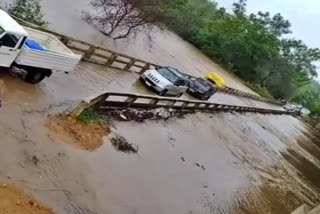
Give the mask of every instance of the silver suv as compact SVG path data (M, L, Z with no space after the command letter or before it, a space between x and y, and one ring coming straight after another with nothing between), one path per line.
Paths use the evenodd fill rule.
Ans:
M170 96L175 96L179 97L181 96L188 90L189 86L189 80L182 74L176 69L169 67L162 67L160 68L152 69L148 70L145 72L140 76L140 80L144 82L145 84L153 89L161 96L169 95Z

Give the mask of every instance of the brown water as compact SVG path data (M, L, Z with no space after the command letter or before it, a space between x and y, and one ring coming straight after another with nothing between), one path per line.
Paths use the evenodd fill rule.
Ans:
M196 114L187 116L183 119L173 119L166 121L148 121L142 124L133 122L114 122L111 135L104 139L104 145L93 152L86 152L57 140L43 125L47 115L61 111L69 106L75 98L89 95L106 87L117 88L128 79L132 79L132 74L115 72L114 76L122 77L118 81L108 80L108 76L90 71L83 71L69 75L59 74L37 86L29 85L15 78L3 76L6 91L3 97L3 107L0 112L0 145L3 149L0 158L0 179L20 186L59 213L138 213L142 214L157 213L174 213L179 214L200 213L272 213L279 214L288 213L303 203L313 206L319 203L320 186L317 179L319 175L319 148L317 135L312 135L309 127L293 117L251 114ZM119 152L112 147L109 140L115 134L121 135L140 149L137 155L130 155ZM33 155L39 159L39 163L33 164ZM100 75L100 80L94 78Z
M244 115L227 113L214 115L202 114L189 115L185 118L166 121L149 121L143 124L114 122L112 133L124 136L129 142L139 146L139 153L135 155L128 155L117 151L110 145L109 138L104 139L105 143L95 152L86 152L59 141L42 125L48 116L68 108L74 100L107 90L130 92L150 93L136 81L138 75L81 62L75 73L67 75L63 73L54 75L39 85L29 85L18 79L3 74L0 77L4 82L3 106L0 111L0 145L2 149L0 157L0 180L18 185L43 202L54 208L56 212L63 214L96 213L145 214L238 213L273 213L278 214L289 213L295 208L304 203L314 206L320 203L319 166L320 160L319 137L314 130L293 117L249 114ZM156 42L151 50L140 37L134 42L126 43L122 41L115 43L98 34L82 21L79 12L86 6L86 1L56 0L44 0L45 9L52 28L85 39L140 57L159 63L169 64L184 69L188 72L203 73L213 70L222 73L231 87L246 90L238 79L224 71L188 44L169 32L158 32ZM219 101L242 105L261 105L248 100L226 96ZM33 160L35 155L40 160L36 165Z

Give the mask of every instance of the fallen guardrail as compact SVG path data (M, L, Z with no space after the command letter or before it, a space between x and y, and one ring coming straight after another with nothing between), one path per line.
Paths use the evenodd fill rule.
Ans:
M90 99L84 100L77 106L72 110L68 112L68 115L75 118L79 116L82 112L88 109L99 109L118 108L122 109L129 108L152 109L157 108L163 108L179 110L188 111L192 111L215 112L219 111L238 112L247 112L269 114L279 114L291 115L296 116L298 113L285 111L266 109L251 107L229 105L200 101L194 101L182 99L153 96L135 94L125 93L108 92L94 98Z
M69 48L77 53L82 55L82 60L106 66L113 68L136 72L136 73L141 74L147 70L157 67L161 67L162 66L139 59L123 54L104 48L99 47L95 45L82 41L73 38L38 26L34 24L25 21L16 17L14 17L20 24L55 35L57 38ZM235 89L228 87L224 87L226 88L219 89L220 92L252 99L273 104L279 105L283 105L281 102L265 98Z

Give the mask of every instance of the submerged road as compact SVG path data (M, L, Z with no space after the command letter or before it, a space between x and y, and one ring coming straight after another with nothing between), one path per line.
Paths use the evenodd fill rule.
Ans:
M137 75L113 70L105 71L99 70L99 66L93 68L91 64L82 63L78 66L81 70L72 74L58 74L38 85L30 85L8 75L0 75L4 83L3 106L0 111L0 145L2 149L0 160L0 180L7 183L12 183L21 187L60 214L91 214L114 213L129 214L133 213L146 214L154 213L158 214L221 213L250 214L263 213L288 214L303 202L313 206L320 203L320 186L318 179L320 157L319 136L311 131L311 127L290 116L261 115L257 114L194 114L181 119L171 119L167 121L148 121L144 123L128 122L113 122L111 134L104 139L104 144L92 152L84 151L71 145L68 138L59 138L44 126L47 117L68 108L72 104L72 100L105 90L126 90L134 88L142 93L148 93L133 78ZM111 145L109 139L116 134L125 137L129 142L139 146L138 155L129 155L116 151ZM111 77L105 73L112 73Z
M69 144L70 140L57 138L44 125L48 115L53 115L69 107L73 101L107 91L113 91L149 94L153 94L139 82L137 74L82 62L72 74L58 73L38 85L29 85L20 80L2 73L0 77L4 82L3 97L3 106L0 111L0 181L20 186L27 192L51 207L59 214L102 214L106 213L125 214L209 214L254 214L259 213L288 214L297 207L304 203L314 206L320 203L320 192L319 173L320 157L319 136L315 130L297 119L290 116L247 114L242 115L227 113L213 115L200 113L166 121L149 121L145 123L127 122L112 122L112 135L104 137L104 144L94 152L83 151ZM225 78L229 86L244 91L254 93L244 86L238 78L224 70L180 38L169 32L156 32L154 45L150 49L141 36L131 42L108 40L81 20L81 10L86 9L87 1L79 0L75 5L73 0L44 0L43 2L50 27L60 32L140 58L160 64L175 66L186 73L202 76L208 72L216 72ZM217 93L210 101L218 103L277 109L281 107L224 94ZM129 155L116 151L111 145L109 139L116 134L125 137L129 142L139 146L139 154Z

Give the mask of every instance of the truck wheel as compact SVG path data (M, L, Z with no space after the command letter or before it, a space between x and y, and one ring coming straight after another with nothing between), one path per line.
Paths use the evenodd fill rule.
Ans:
M32 72L28 71L28 73L25 79L25 81L29 83L34 84L41 82L46 76L47 75L43 72L39 72L39 71Z

